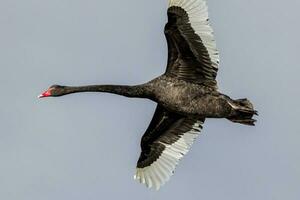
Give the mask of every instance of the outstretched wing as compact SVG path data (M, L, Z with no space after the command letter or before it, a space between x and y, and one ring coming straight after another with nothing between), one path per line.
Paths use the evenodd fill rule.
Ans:
M168 17L168 22L165 27L165 34L168 45L168 62L166 74L177 77L177 78L197 83L210 82L216 84L215 79L217 74L219 62L219 55L213 35L213 31L209 23L207 7L205 0L169 0Z
M173 174L176 166L181 158L188 152L193 142L199 134L205 119L200 119L188 118L168 111L159 105L156 110L153 118L141 141L141 147L142 151L138 162L135 177L139 182L145 184L148 188L154 187L158 189L165 183L168 181Z

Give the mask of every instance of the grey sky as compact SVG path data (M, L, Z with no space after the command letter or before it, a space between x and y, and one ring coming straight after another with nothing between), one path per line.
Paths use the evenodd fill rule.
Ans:
M167 51L163 30L166 19L167 0L116 0L112 1L96 0L52 0L47 1L27 0L0 0L0 7L0 84L0 119L1 123L0 144L0 200L51 200L146 199L150 199L265 200L300 200L300 132L299 119L300 113L299 102L300 94L299 63L300 41L299 14L300 0L277 1L245 0L208 0L210 16L221 57L221 63L218 78L220 90L234 98L248 97L255 105L260 114L256 128L231 123L226 120L207 120L202 134L195 143L191 151L181 162L171 180L158 192L147 189L133 180L135 166L140 150L139 145L140 139L152 117L156 103L146 100L132 99L106 94L81 94L52 99L39 100L35 97L53 83L75 85L102 83L123 84L135 84L145 82L159 75L165 70Z

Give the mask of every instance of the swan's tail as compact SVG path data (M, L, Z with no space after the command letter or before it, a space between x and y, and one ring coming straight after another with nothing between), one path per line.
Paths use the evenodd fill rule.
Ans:
M247 99L239 99L237 100L233 100L232 105L233 109L233 113L230 117L226 118L233 122L238 123L240 123L246 125L254 126L256 121L253 117L254 115L258 115L258 111L254 110L253 104Z

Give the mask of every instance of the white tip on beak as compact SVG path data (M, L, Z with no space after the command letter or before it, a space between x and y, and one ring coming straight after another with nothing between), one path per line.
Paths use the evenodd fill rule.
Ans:
M39 95L38 98L42 98L43 96L44 95Z

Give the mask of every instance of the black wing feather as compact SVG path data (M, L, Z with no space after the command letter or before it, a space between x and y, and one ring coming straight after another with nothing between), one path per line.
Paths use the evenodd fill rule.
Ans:
M217 68L213 64L210 57L207 49L204 45L199 35L196 34L191 25L189 19L187 12L183 9L179 7L170 7L168 10L168 22L165 27L165 35L167 39L169 55L167 68L166 73L168 75L174 76L180 79L197 83L210 83L214 85L216 84L215 80L217 73Z
M158 158L159 155L155 152L161 152L164 148L160 145L157 146L156 149L151 149L152 145L169 127L179 119L180 119L180 116L174 113L170 113L165 109L162 106L158 105L156 109L153 117L151 121L149 126L143 136L141 140L141 147L142 151L140 157L138 161L138 167L145 167L151 165L151 163L155 161L155 158Z
M193 141L199 133L205 119L199 119L191 118L172 113L160 106L157 106L154 116L148 128L142 138L141 145L142 152L137 163L137 170L135 178L149 187L155 186L157 189L167 181L171 176L177 164L183 155L187 153Z

